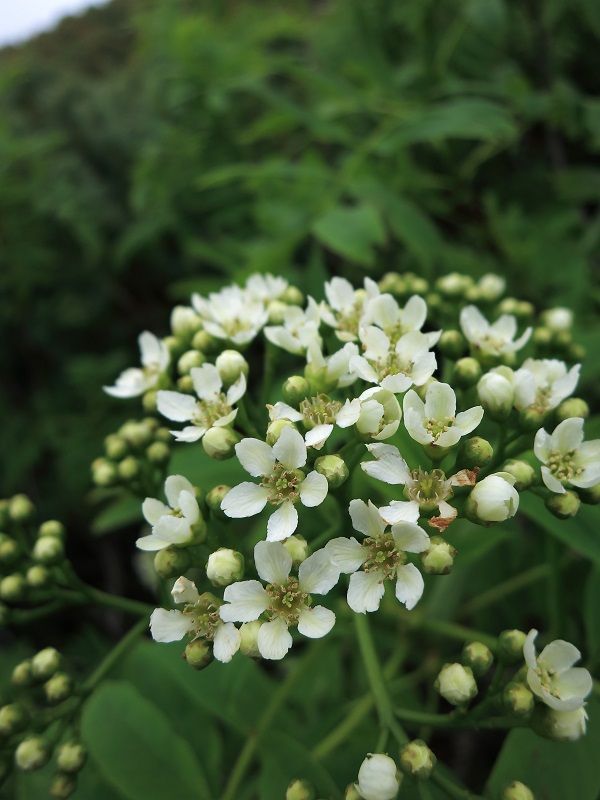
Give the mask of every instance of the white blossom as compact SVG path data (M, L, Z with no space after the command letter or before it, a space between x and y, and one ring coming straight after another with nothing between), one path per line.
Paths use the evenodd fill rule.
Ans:
M248 278L245 285L246 291L249 297L266 305L272 301L277 300L284 294L289 285L288 281L284 278L280 276L275 276L269 273L255 273Z
M157 551L172 545L180 545L190 542L193 537L193 528L200 518L200 512L193 485L186 478L180 475L173 475L166 478L164 489L168 505L155 498L146 498L142 505L142 511L145 519L152 527L152 534L137 539L136 546L142 550Z
M521 368L514 373L515 398L515 407L520 410L532 407L542 412L547 412L557 407L560 403L574 392L578 382L581 365L577 364L568 370L564 362L556 359L526 359Z
M217 293L211 293L207 299L195 293L192 297L193 307L202 319L205 331L218 339L228 340L237 345L243 345L252 341L267 322L268 314L262 302L256 299L248 292L235 285L226 287Z
M130 398L142 395L150 389L154 388L170 363L170 356L166 344L150 332L145 331L138 338L141 357L141 368L130 368L121 373L114 385L109 387L105 386L104 391L111 396L119 398Z
M503 314L492 325L475 306L470 305L463 308L460 313L460 323L463 333L476 352L497 357L515 352L522 348L528 340L532 331L530 327L519 337L515 340L517 329L517 320L513 315Z
M362 763L358 775L358 782L354 785L363 800L393 800L397 796L402 780L402 776L392 758L386 754L368 754Z
M349 342L329 356L324 356L321 347L321 343L315 339L309 344L306 354L307 364L313 375L320 376L325 384L334 388L345 388L356 381L357 377L350 368L351 359L359 353L356 343Z
M394 344L401 336L409 332L420 331L425 323L427 316L427 304L421 296L415 295L409 298L405 305L401 307L392 295L386 293L369 297L365 303L364 310L360 323L361 327L365 327L369 325L374 325L382 329ZM438 341L440 332L427 334L430 338L431 347Z
M491 474L476 483L469 496L469 502L473 505L477 518L485 522L499 522L504 521L514 516L518 510L519 500L518 492L514 487L515 477L505 472L501 474Z
M579 488L588 488L600 482L600 439L585 442L583 430L584 420L578 416L562 421L550 435L542 428L536 434L534 442L534 452L537 458L542 464L541 472L544 483L549 490L556 493L564 493L566 484Z
M321 340L319 330L321 320L319 307L313 298L309 297L307 307L305 311L297 306L287 306L283 312L283 325L265 327L265 336L273 344L293 354L304 354L309 347L314 343L320 344Z
M581 657L580 651L572 644L563 640L556 640L547 645L538 656L536 653L535 640L538 634L537 630L532 629L528 634L523 649L524 657L528 668L527 681L532 692L542 700L549 707L558 711L573 711L582 706L585 699L592 690L592 679L588 669L572 667Z
M366 306L369 301L379 295L380 291L376 283L367 277L364 281L364 288L356 290L346 278L335 277L323 285L328 304L323 304L321 313L323 321L335 330L337 336L341 341L350 342L357 340Z
M461 437L470 433L480 424L484 412L482 406L475 406L466 411L456 413L456 394L450 385L437 382L427 387L425 403L414 390L408 391L403 400L404 424L411 438L423 445L434 445L440 447L451 447L458 443Z
M404 334L394 345L386 334L378 327L371 325L361 329L360 337L364 350L363 355L353 356L350 361L350 369L366 382L376 384L396 394L404 392L413 385L421 386L431 377L437 366L435 354L428 349L433 345L430 335L415 331Z

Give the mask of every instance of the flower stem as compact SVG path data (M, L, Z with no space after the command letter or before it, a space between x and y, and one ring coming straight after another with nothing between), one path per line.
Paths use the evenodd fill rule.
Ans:
M82 687L84 695L90 693L96 686L112 669L116 664L126 653L148 626L148 618L144 615L125 635L107 655L85 682Z
M561 631L561 607L560 600L561 596L560 575L559 550L558 544L553 536L546 536L546 558L549 570L548 577L546 584L546 600L549 625L549 633L552 639L558 637Z
M390 729L393 719L392 708L386 687L380 663L373 642L366 614L355 614L354 619L358 642L363 662L376 707L381 727Z
M438 634L459 641L465 642L478 641L488 646L492 651L496 651L497 643L496 638L480 631L476 630L460 625L439 620L435 620L421 619L414 622L415 627L421 630Z

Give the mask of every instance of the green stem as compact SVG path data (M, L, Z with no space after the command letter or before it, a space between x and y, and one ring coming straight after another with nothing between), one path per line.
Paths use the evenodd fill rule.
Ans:
M516 575L480 594L464 606L463 610L466 615L470 615L498 602L514 592L518 591L544 578L549 572L549 564L540 564Z
M464 642L479 641L486 645L494 652L497 646L497 642L495 638L480 631L456 624L437 620L427 620L421 619L414 622L415 627L424 631L438 634L455 640Z
M561 595L560 565L559 560L559 546L553 536L546 536L546 557L549 570L546 586L546 602L549 625L549 636L553 639L559 636L562 627L561 622L561 605L560 601Z
M521 723L509 717L492 717L486 720L474 720L468 715L458 715L454 712L445 715L426 712L403 708L395 708L395 714L400 720L411 723L431 726L437 728L468 728L477 729L481 728L502 729L515 727Z
M355 614L354 618L356 633L363 662L376 707L380 723L383 728L390 728L393 720L392 709L378 657L373 642L366 614Z
M116 664L126 653L148 626L148 618L145 616L137 622L107 655L83 685L82 690L84 694L89 694L96 686L112 669Z

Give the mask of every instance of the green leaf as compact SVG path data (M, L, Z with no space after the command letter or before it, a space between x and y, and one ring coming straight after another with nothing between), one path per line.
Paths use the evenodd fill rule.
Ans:
M210 797L205 780L189 744L177 735L163 714L128 683L111 681L106 683L95 692L85 706L82 718L82 735L92 758L104 779L128 800L171 800L176 797L180 800L199 800Z
M375 254L375 246L385 244L385 229L380 215L376 208L369 204L361 204L353 207L338 206L331 209L323 214L313 225L313 233L322 244L338 254L362 265L369 266L373 265Z
M142 521L141 502L139 498L128 496L124 496L117 499L105 508L97 515L92 524L90 529L93 535L97 536L101 536L130 525Z

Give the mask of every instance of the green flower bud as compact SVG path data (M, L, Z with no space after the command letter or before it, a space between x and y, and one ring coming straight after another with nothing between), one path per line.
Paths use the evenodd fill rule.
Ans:
M289 305L296 305L300 306L304 304L304 295L300 289L294 286L288 286L285 290L281 296L281 300L285 303Z
M315 794L310 784L304 780L296 779L291 781L286 790L285 800L314 800Z
M567 350L567 357L569 361L576 362L580 362L584 360L586 356L587 352L585 348L578 343L573 342L569 346Z
M191 307L184 306L175 306L172 310L170 320L171 329L174 336L179 338L188 339L202 327L202 320Z
M308 544L305 538L298 534L296 534L289 537L281 543L291 557L293 565L297 566L307 558L309 549Z
M481 677L487 673L492 665L494 658L492 651L483 643L476 641L465 644L462 653L462 657L463 663L471 668L475 676Z
M192 667L197 670L203 669L211 663L213 659L213 653L211 644L203 639L196 639L186 645L184 656L188 664Z
M258 620L242 624L239 629L240 635L240 651L245 655L250 657L257 658L260 656L257 643L258 632L262 624L262 622Z
M244 574L244 558L242 554L232 549L226 548L220 548L209 555L206 569L206 573L208 578L214 586L224 587L242 579Z
M28 687L33 681L31 661L29 660L24 660L15 666L12 672L11 678L11 682L14 686L21 687Z
M130 446L137 448L143 447L149 444L153 436L153 427L145 421L138 421L130 420L123 425L120 429L121 436L126 439Z
M92 465L92 479L95 485L102 487L108 487L113 485L117 479L117 471L114 465L104 459L96 459Z
M220 345L219 340L212 336L204 330L199 330L194 335L192 341L192 346L194 350L197 350L207 354L216 352Z
M77 779L72 775L62 773L58 773L53 779L50 788L50 797L56 800L65 800L71 796L76 791L77 785Z
M49 536L61 539L64 539L66 533L64 525L58 520L48 520L41 524L38 530L38 537Z
M47 586L51 578L51 573L44 565L34 565L27 570L26 575L26 581L29 587L36 589Z
M41 737L33 736L25 739L17 746L15 753L15 764L18 769L27 772L36 770L41 768L48 762L50 755L50 751L46 742Z
M0 599L9 603L17 602L21 600L25 597L27 588L26 582L24 576L19 573L14 573L3 578L0 582Z
M349 471L347 465L341 457L337 455L326 455L316 459L314 466L316 471L326 477L329 487L333 489L337 488L345 482L349 475Z
M296 429L296 425L292 422L286 419L278 419L273 421L268 425L265 439L267 444L273 446L279 438L282 432L286 427L290 427Z
M184 342L179 338L173 335L170 335L163 338L163 343L167 348L172 359L176 358L182 353L185 346Z
M428 778L435 765L437 760L434 754L423 740L417 739L410 742L400 750L400 768L407 774L422 779Z
M489 441L479 436L475 436L463 440L461 446L459 459L461 464L470 469L486 466L491 460L494 453L493 448Z
M191 559L187 548L181 548L172 545L156 552L154 559L154 568L156 572L161 578L166 579L173 578L183 574L188 570L191 564Z
M197 350L188 350L180 356L177 362L177 370L180 376L188 376L192 368L199 367L206 362L206 358L203 353Z
M565 400L556 408L555 412L557 423L573 417L588 418L590 411L589 406L585 400L576 397L572 397Z
M534 328L531 339L534 344L542 348L548 347L553 342L553 332L545 326L539 326Z
M134 479L140 474L140 464L139 460L132 456L128 456L119 463L117 467L117 471L120 478L125 481L129 481Z
M221 505L224 498L231 488L229 485L221 484L212 488L206 495L206 504L210 510L216 513L220 513Z
M424 295L429 289L429 284L427 280L416 274L411 272L407 272L403 275L406 285L409 294L417 294Z
M128 446L126 440L117 434L111 434L105 438L104 442L105 452L108 458L116 461L120 460L126 456L128 451Z
M327 367L319 366L314 363L308 363L304 370L304 375L310 387L309 394L313 394L326 393L331 391L336 387L337 381L328 375Z
M73 686L72 678L63 672L57 672L44 684L43 689L46 699L51 704L57 704L68 698L72 694Z
M498 657L502 662L510 664L517 663L523 660L523 647L526 639L526 635L523 631L516 629L506 630L501 632L498 638Z
M0 533L0 563L3 567L12 565L18 560L21 553L18 543L10 537Z
M194 394L194 388L193 381L190 375L184 375L177 379L177 389L181 392L187 394Z
M146 453L148 460L152 463L160 465L165 464L169 460L171 453L169 446L165 443L160 441L155 441L147 448Z
M466 667L459 663L447 663L442 668L436 679L434 686L441 696L451 704L456 706L467 704L470 700L474 698L478 691L476 682L470 667Z
M291 375L284 383L282 389L283 397L285 402L295 407L310 394L310 387L308 382L305 377L298 375Z
M157 390L148 390L142 397L142 406L144 411L149 413L156 412L157 408Z
M522 300L518 302L514 312L514 315L521 321L530 319L534 316L535 312L535 308L532 303Z
M469 357L464 357L456 361L453 369L452 382L462 388L468 388L476 384L482 376L482 369L480 364L475 358Z
M500 367L484 374L477 384L477 391L479 400L485 411L493 420L503 421L510 415L514 401L514 388L511 379L511 370L506 367Z
M535 800L534 794L532 792L527 786L519 781L513 781L503 792L501 800Z
M511 474L515 479L514 488L520 492L529 488L536 482L536 471L530 464L525 461L519 460L509 460L502 466L502 471Z
M215 361L215 365L224 384L228 386L236 382L241 374L248 375L249 368L248 363L243 355L239 352L235 350L230 349L222 351Z
M379 288L382 293L389 293L401 298L406 293L407 287L405 279L396 272L387 272L379 282Z
M173 441L173 437L168 428L164 427L158 427L154 433L154 440L158 442L162 442L170 445Z
M464 296L469 289L473 286L473 280L470 276L456 272L452 272L438 278L435 283L435 287L444 297L453 298L458 298Z
M85 763L87 754L83 745L78 741L71 741L65 743L59 747L56 758L57 767L63 772L70 773L76 773L81 770Z
M428 550L421 554L421 561L424 571L428 574L433 574L442 575L447 574L451 571L457 551L449 542L438 536L433 536L430 541L430 546Z
M0 737L4 738L8 738L19 731L24 729L27 724L27 716L23 707L17 703L14 703L0 707Z
M62 541L54 537L46 536L40 538L35 542L32 553L33 559L40 564L49 565L54 565L60 563L64 558L64 546Z
M579 497L574 491L567 491L562 494L553 494L546 498L545 504L547 509L555 516L561 519L567 519L575 516L577 513L581 504Z
M268 320L271 325L281 325L284 321L288 305L279 300L271 300L267 306Z
M503 703L508 711L518 717L526 717L530 715L534 708L535 702L533 694L525 684L517 681L510 681L503 690Z
M543 426L549 412L532 407L528 407L520 411L518 415L519 424L522 429L526 431L536 431Z
M31 500L24 494L17 494L10 499L8 508L8 512L11 519L16 522L24 522L30 519L35 514L35 508Z
M31 673L34 679L38 681L45 681L52 677L58 670L61 662L61 655L54 647L48 647L35 654L31 660Z
M438 344L438 348L443 355L453 360L458 359L465 354L467 347L466 341L462 334L457 330L445 330L441 335Z
M591 487L584 489L578 489L578 494L581 501L586 504L595 505L600 503L600 483L599 483Z
M508 314L515 315L518 305L519 301L515 298L511 297L505 297L498 305L498 314Z
M202 445L204 450L208 456L217 460L224 460L232 457L235 453L235 446L240 440L240 436L230 428L224 427L213 427L206 432L202 439Z

